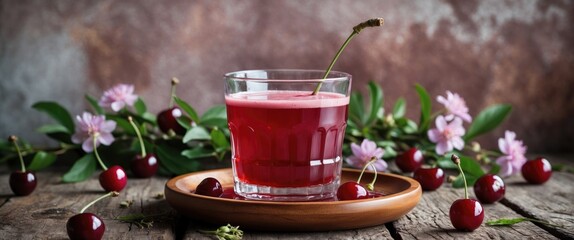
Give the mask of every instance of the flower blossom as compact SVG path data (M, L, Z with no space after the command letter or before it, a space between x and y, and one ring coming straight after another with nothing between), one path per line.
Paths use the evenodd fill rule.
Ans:
M123 108L127 105L129 106L133 106L138 97L137 95L133 94L134 90L134 86L130 84L119 84L105 91L98 104L103 107L110 107L113 111L117 112Z
M434 129L430 129L427 133L430 141L437 144L435 149L436 153L442 155L448 152L453 150L453 148L460 150L462 150L464 146L464 141L461 137L465 134L465 130L462 125L462 119L457 117L453 118L455 119L449 123L447 123L446 118L441 115L436 118L435 122L436 128Z
M351 144L351 148L353 155L347 158L346 162L353 167L358 168L362 168L374 158L377 159L373 164L378 171L385 171L387 168L387 164L382 158L384 154L384 149L377 147L376 143L367 139L364 139L360 146L354 143Z
M500 172L501 176L506 177L521 171L522 166L527 160L525 156L526 150L527 149L524 145L522 141L516 140L516 134L511 131L505 131L505 137L498 140L499 149L504 155L496 159L496 163L502 168Z
M94 137L96 142L96 147L100 144L109 145L115 140L111 133L116 127L116 122L110 120L106 121L104 115L93 115L88 112L84 112L83 115L77 115L76 118L77 121L76 130L72 137L72 142L77 144L82 143L82 149L86 152L92 152L94 149Z
M455 117L459 117L467 122L472 122L472 117L468 114L469 109L466 105L465 100L456 93L453 93L447 90L447 97L439 96L437 97L437 101L442 104L443 104L447 111L447 115L444 117L448 121L452 121Z

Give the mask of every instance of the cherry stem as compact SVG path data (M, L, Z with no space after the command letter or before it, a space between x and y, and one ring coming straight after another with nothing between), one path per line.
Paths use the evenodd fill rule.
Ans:
M85 210L97 202L107 197L115 197L119 195L119 192L113 191L110 192L96 199L89 203L80 210L80 213L84 213Z
M139 129L134 122L132 117L130 116L128 116L128 120L134 129L138 138L140 145L142 157L144 157L148 154L146 154L145 146L143 140L143 139L139 130Z
M97 148L97 139L99 135L99 133L95 133L93 136L93 145L94 151L96 158L98 161L103 170L106 171L108 169L101 159L98 153Z
M374 171L375 171L375 175L372 183L370 184L373 185L374 185L375 182L377 177L377 172L376 167L372 164L377 161L376 157L372 157L370 161L364 166L360 175L357 181L357 183L361 184L360 183L360 181L362 177L364 172L365 172L368 167L368 166L372 166Z
M461 175L462 175L463 180L464 184L465 195L465 199L468 199L469 197L468 192L468 188L466 178L461 166L460 158L456 155L454 153L451 157L451 160L456 163Z
M174 104L174 99L176 96L176 86L179 82L180 81L176 78L174 76L171 80L171 89L170 100L168 108L172 108Z
M339 49L329 65L322 79L318 84L312 93L312 95L314 95L318 94L323 82L326 79L342 52L353 38L358 34L365 28L370 27L382 26L384 23L384 19L382 18L373 18L375 19L370 19L357 25L353 27L353 31L348 37Z
M18 138L16 136L12 135L9 137L9 141L11 141L16 149L16 150L18 154L22 172L26 172L26 170L22 154L17 141L18 141Z

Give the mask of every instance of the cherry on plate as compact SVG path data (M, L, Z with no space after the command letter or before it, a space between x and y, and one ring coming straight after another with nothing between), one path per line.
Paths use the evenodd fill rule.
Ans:
M337 196L338 200L349 200L366 199L370 197L369 192L362 186L356 182L347 182L341 185L340 185L337 191Z
M223 193L223 189L221 184L217 179L210 177L204 179L200 182L196 188L195 193L201 195L209 196L214 197L218 197Z

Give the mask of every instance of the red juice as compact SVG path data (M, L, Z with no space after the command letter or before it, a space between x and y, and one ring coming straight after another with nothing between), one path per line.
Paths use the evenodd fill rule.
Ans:
M236 171L236 177L239 181L249 184L263 186L293 188L327 184L339 180L342 162L342 147L347 119L349 98L342 94L334 93L322 93L310 96L310 92L292 91L267 91L251 93L237 93L226 96L227 113L232 145L232 163Z

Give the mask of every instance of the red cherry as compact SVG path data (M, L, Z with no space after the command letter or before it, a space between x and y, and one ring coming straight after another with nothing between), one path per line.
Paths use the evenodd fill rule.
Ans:
M181 135L185 134L186 130L185 128L180 125L177 121L177 118L181 117L183 114L181 109L177 107L173 107L168 109L167 109L159 113L157 117L157 123L159 127L162 132L167 133L170 131L168 130L173 130L176 134Z
M418 168L414 173L413 178L418 181L421 185L422 189L426 191L432 191L437 189L443 184L445 176L444 171L440 168Z
M223 193L223 189L222 186L218 180L214 178L210 177L203 179L200 183L196 188L195 193L201 195L216 197L218 197Z
M539 157L538 158L526 162L522 167L522 175L526 181L532 184L542 184L546 182L550 178L552 174L552 168L550 163L545 158Z
M14 194L18 196L26 196L30 194L34 191L37 184L37 180L35 174L32 172L27 171L25 172L19 171L15 171L10 174L9 183L10 187Z
M126 186L127 182L127 176L124 170L121 166L114 165L101 173L99 177L99 181L104 190L108 192L110 191L114 191L118 192L122 190Z
M66 227L69 238L73 240L78 239L83 239L87 240L96 239L98 240L102 238L105 231L105 225L103 221L97 216L91 213L83 213L72 216L67 222Z
M408 150L404 152L396 158L396 164L400 169L403 172L412 172L421 167L422 164L424 159L422 152L415 147L413 147Z
M219 197L221 198L234 199L238 200L242 200L245 198L236 194L233 188L226 188L228 189L224 189L222 193Z
M505 193L505 185L503 181L499 176L491 174L486 174L481 177L475 182L474 187L474 191L476 196L481 203L493 203L503 198Z
M137 155L131 163L131 169L135 176L139 178L148 178L152 176L157 172L158 168L158 162L157 157L153 154L148 154L144 157L140 156L142 155Z
M11 189L15 195L20 196L25 196L31 194L35 189L37 184L37 180L35 174L26 170L23 158L18 143L18 138L12 134L8 139L14 146L17 152L19 157L21 170L18 170L11 173L9 180L9 184Z
M484 213L482 205L477 200L471 199L457 199L451 206L449 213L450 218L451 222L456 229L464 231L472 231L479 227L482 223L484 218Z
M340 185L337 191L337 196L338 200L350 200L365 199L370 197L368 191L362 186L356 182L347 182L341 185Z

